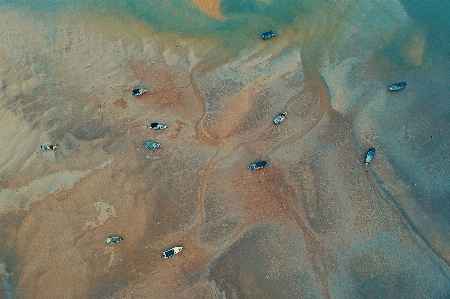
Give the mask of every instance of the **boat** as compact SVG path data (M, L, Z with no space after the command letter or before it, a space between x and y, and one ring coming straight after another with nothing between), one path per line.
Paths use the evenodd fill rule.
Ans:
M262 39L265 40L267 40L276 36L277 34L277 32L275 31L267 31L269 32L264 32L262 35Z
M404 89L407 85L407 83L405 82L401 82L397 83L393 85L388 88L391 91L398 91Z
M143 94L148 91L148 88L135 88L137 89L133 89L132 92L134 96L138 96Z
M374 157L376 150L374 147L371 147L367 153L365 161L366 163L366 165L368 165Z
M46 151L51 150L55 150L60 146L56 144L57 145L41 145L41 150Z
M120 237L108 237L106 242L109 243L117 243L122 241L124 239Z
M166 259L169 258L182 251L183 247L181 246L177 246L172 248L171 248L165 251L163 251L162 256L162 257Z
M285 118L287 116L288 112L284 112L280 114L274 119L274 124L277 125L282 122Z
M251 164L248 168L251 170L256 170L264 167L268 164L267 163L266 161L261 161Z
M162 147L162 144L152 141L148 141L145 143L145 147L149 149L152 149Z
M167 128L167 126L162 124L156 123L151 123L150 126L152 129L157 130L161 130Z

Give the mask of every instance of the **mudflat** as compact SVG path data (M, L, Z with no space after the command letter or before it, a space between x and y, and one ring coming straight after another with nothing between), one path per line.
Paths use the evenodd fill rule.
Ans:
M415 192L416 182L398 169L397 152L382 142L395 136L382 129L379 117L394 99L382 82L367 75L382 72L374 54L367 50L361 57L340 59L324 50L316 61L315 42L305 42L305 49L293 47L290 38L304 38L313 31L281 34L268 43L258 40L238 53L213 37L186 36L158 31L142 22L125 22L106 16L58 14L44 20L39 13L8 9L0 14L1 57L0 76L0 187L0 298L15 298L444 298L450 295L449 240L444 221L438 217L428 223L422 218L432 215L435 207ZM415 54L411 64L421 65L424 45L419 35L412 34L405 47ZM219 3L198 0L193 3L210 18L223 19ZM175 246L184 246L183 251L167 260L160 253ZM364 163L365 151L375 145L378 153L369 166ZM261 160L269 161L266 168L250 171L247 166ZM290 112L282 123L274 126L273 119L283 111ZM135 98L130 91L144 86L149 91ZM122 236L122 243L106 244L106 237ZM159 142L162 148L145 149L145 141ZM40 145L59 144L55 151L41 151ZM169 126L163 130L151 130L152 121ZM414 129L406 128L406 134L415 135Z

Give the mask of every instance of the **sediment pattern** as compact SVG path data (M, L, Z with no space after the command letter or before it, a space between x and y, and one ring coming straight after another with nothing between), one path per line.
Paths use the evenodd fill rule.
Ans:
M448 232L440 229L444 222L422 222L423 200L414 197L408 182L395 172L395 163L383 149L383 132L378 131L376 116L388 96L378 91L375 99L360 100L362 96L383 83L364 84L360 59L331 60L328 56L317 69L304 62L302 49L283 44L277 48L259 45L244 54L217 65L204 62L217 45L213 40L172 38L176 45L161 49L162 36L151 33L145 26L127 25L137 35L120 40L121 32L109 35L99 32L94 21L82 22L71 19L64 24L58 23L57 32L49 38L45 23L34 25L12 12L2 14L0 35L4 37L0 56L3 62L0 71L0 140L2 147L0 162L0 290L5 298L443 298L450 296L450 277ZM374 162L365 168L362 153L371 143L381 147ZM184 246L183 252L170 259L162 259L161 252L176 245ZM248 164L267 159L269 167L255 171L248 170ZM277 127L272 120L282 111L289 111L286 120ZM143 146L148 139L164 144L160 149L149 150ZM149 87L148 92L138 97L131 96L131 88ZM117 235L125 239L120 244L106 244L106 237ZM169 126L161 131L150 130L149 124L156 121ZM40 144L60 144L56 151L40 151ZM222 18L215 3L209 11L210 16ZM117 20L105 18L101 26L117 26Z

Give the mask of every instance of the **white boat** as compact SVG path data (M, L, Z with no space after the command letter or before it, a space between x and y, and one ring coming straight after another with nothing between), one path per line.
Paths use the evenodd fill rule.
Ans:
M163 252L162 255L165 259L169 258L182 251L183 247L181 246L177 246Z

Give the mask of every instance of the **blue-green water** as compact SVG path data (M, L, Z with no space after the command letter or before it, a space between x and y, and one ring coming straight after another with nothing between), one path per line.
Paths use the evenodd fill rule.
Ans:
M218 38L222 41L221 46L236 51L243 48L252 46L263 31L276 30L281 34L289 38L289 42L293 47L302 45L304 64L314 64L325 52L338 55L342 58L357 55L387 44L398 35L410 34L414 29L414 22L409 22L400 3L383 2L374 4L370 1L328 1L324 0L314 1L281 0L267 1L248 1L224 0L219 3L224 18L216 19L204 14L188 0L130 1L103 1L99 0L85 1L42 1L30 3L26 1L5 1L0 3L15 7L29 7L33 10L54 14L60 12L88 12L101 17L112 16L125 22L143 21L155 31L160 33L174 32L185 36L208 37Z

